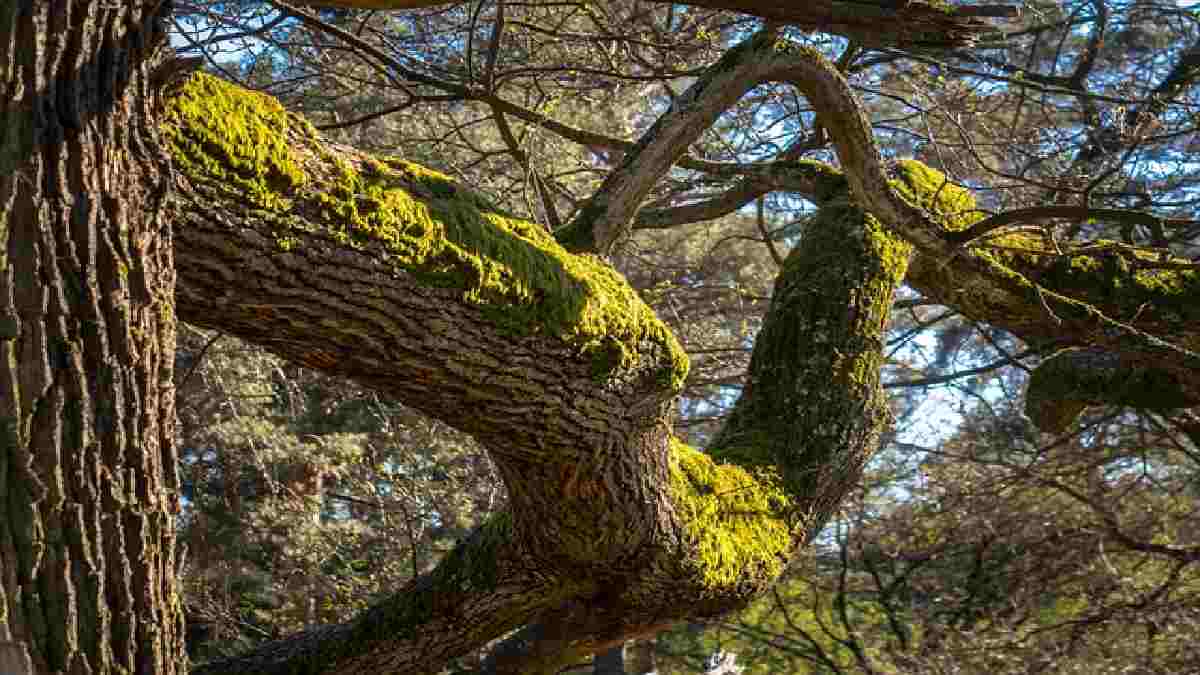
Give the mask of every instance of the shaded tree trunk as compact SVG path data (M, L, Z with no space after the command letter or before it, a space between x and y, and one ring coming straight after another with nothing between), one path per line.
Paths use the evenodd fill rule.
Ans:
M35 672L172 674L183 672L183 629L174 538L178 499L173 433L174 273L171 229L161 210L172 177L158 137L151 70L164 47L163 2L25 1L0 3L0 460L4 518L0 520L1 638L27 644Z

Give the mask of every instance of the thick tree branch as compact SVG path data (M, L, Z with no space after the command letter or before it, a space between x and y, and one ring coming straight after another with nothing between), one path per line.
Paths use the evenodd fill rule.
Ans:
M271 99L196 75L173 102L166 134L184 179L171 205L176 229L179 317L260 343L291 360L360 381L472 433L487 446L509 490L512 519L507 531L517 590L479 589L501 616L569 629L572 649L595 650L686 616L713 616L740 605L771 583L796 545L812 536L869 453L885 419L878 384L879 336L906 258L877 226L859 212L834 204L830 224L794 253L777 290L780 330L759 339L760 361L795 360L810 349L821 358L797 360L780 386L790 386L790 411L805 410L792 434L768 443L760 434L769 420L746 413L721 463L668 439L663 417L687 367L678 346L619 277L592 257L567 255L537 226L502 215L443 177L398 160L382 160L324 143ZM420 592L399 597L351 625L302 637L244 661L282 664L299 659L328 659L334 673L368 665L394 663L393 672L434 672L425 656L404 657L419 636L369 643L358 652L331 646L377 629L391 635L390 611L409 618L423 605ZM523 591L545 595L544 578L570 592L536 613ZM540 646L512 666L517 673L555 662L561 655ZM488 564L469 553L434 574L454 579ZM771 409L762 399L745 410Z
M775 466L796 502L804 540L814 537L855 482L891 418L880 382L884 336L895 289L901 283L912 249L862 210L845 202L823 206L786 262L773 292L770 311L756 340L749 379L737 404L709 451L717 458L745 465Z
M1143 367L1122 357L1121 353L1092 349L1070 349L1059 353L1040 364L1034 371L1030 379L1025 405L1025 413L1043 431L1061 433L1090 405L1114 404L1157 410L1166 410L1187 407L1194 402L1178 381L1158 369Z
M620 277L596 260L566 254L536 225L508 217L442 176L399 161L383 162L341 147L323 146L301 121L287 117L276 103L200 76L179 98L172 132L178 159L191 183L176 202L181 228L179 310L183 319L253 339L294 360L347 376L374 380L385 390L439 416L462 415L450 422L486 440L574 456L588 452L586 439L612 428L628 428L632 419L656 420L686 371L686 358L672 336Z

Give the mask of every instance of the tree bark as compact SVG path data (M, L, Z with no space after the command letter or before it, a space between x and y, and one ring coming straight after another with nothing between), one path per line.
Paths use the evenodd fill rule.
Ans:
M879 383L882 339L894 289L902 280L914 247L924 268L914 277L928 294L1036 337L1071 316L1081 327L1069 340L1122 342L1083 328L1111 323L1124 298L1091 292L1104 272L1085 265L1080 276L1050 274L1059 261L1024 250L1010 257L960 246L951 235L969 224L973 198L922 164L884 164L856 101L842 77L810 51L784 49L757 36L738 52L767 52L735 86L780 77L801 87L833 133L845 173L826 167L805 173L821 205L818 217L784 265L753 355L750 380L726 427L705 456L669 439L664 412L685 370L678 347L625 284L593 256L565 252L542 228L510 218L442 177L405 163L328 145L274 102L204 77L193 78L173 108L169 137L188 182L171 205L179 223L180 316L267 345L286 357L365 382L475 435L489 448L512 495L502 556L492 552L487 535L476 535L440 568L349 625L303 634L237 660L207 665L200 673L287 672L299 661L338 673L385 667L401 672L428 672L477 645L525 624L526 630L491 661L488 672L548 673L687 616L715 615L741 606L772 582L793 548L813 537L854 482L889 418ZM676 128L665 153L681 153L704 126L670 119L721 107L710 100L737 99L707 78L655 128ZM443 622L452 605L428 614L422 599L451 592L460 578L482 572L489 581L456 596L469 606L489 606L488 618ZM1190 340L1187 326L1166 319L1161 327ZM636 207L611 220L625 228ZM466 635L458 640L438 628L452 625ZM654 134L638 147L656 148ZM1076 315L1051 308L1079 306Z
M164 49L163 4L29 1L0 4L0 327L0 477L5 517L0 520L1 640L26 643L34 672L170 674L184 672L183 629L174 541L178 502L173 432L174 272L171 227L161 211L171 178L157 129L152 71Z

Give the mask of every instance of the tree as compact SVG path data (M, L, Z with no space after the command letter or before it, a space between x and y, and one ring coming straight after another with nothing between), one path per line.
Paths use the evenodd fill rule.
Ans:
M437 567L349 623L318 628L196 672L435 672L457 655L511 633L483 667L496 672L545 672L685 618L715 616L746 604L770 585L795 549L812 540L861 471L890 418L879 381L882 335L900 282L972 318L1061 351L1032 374L1030 416L1057 429L1089 405L1113 402L1164 411L1197 404L1196 273L1190 260L1134 243L1077 244L1010 226L1050 218L1097 219L1161 231L1189 224L1139 211L1060 203L978 219L973 193L922 162L883 162L863 109L842 73L819 52L789 40L780 22L841 33L868 47L968 48L992 10L950 8L940 3L843 3L779 14L753 2L695 2L769 18L697 77L553 235L424 166L331 144L273 100L202 74L184 80L163 43L170 2L118 2L9 3L0 8L0 59L5 77L0 177L5 266L0 282L6 519L2 530L6 615L0 639L27 642L36 671L178 673L184 666L174 533L178 499L171 378L176 318L248 339L294 362L353 379L468 432L487 448L509 490L509 506L463 540ZM743 93L765 82L785 82L804 95L836 151L839 165L791 157L738 170L765 184L802 195L819 208L780 270L741 396L703 454L672 437L667 421L687 372L687 357L671 332L605 260L636 224L644 200L673 165L698 165L684 153ZM381 56L373 64L388 76L422 82L423 75ZM325 4L386 9L433 3L347 0ZM353 41L308 12L280 3L298 20ZM506 115L525 113L491 99Z

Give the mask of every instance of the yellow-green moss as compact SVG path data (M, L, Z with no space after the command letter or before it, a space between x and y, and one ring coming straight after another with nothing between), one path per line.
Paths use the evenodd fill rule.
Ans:
M1158 253L1139 249L1119 242L1103 240L1092 242L1084 252L1059 252L1041 233L1009 232L988 237L976 254L1008 271L1016 282L1032 290L1039 286L1079 299L1076 303L1084 313L1098 306L1118 307L1120 316L1130 316L1149 305L1178 325L1183 325L1200 320L1200 273L1193 269L1152 267L1162 261ZM897 163L898 179L892 184L906 199L946 218L942 225L949 230L962 230L980 218L973 195L967 190L948 182L944 174L917 161L905 160ZM1038 271L1038 284L1030 280L1017 271L1031 266ZM1187 261L1173 259L1165 262L1182 263Z
M773 470L768 467L759 467L751 470L730 464L718 464L709 456L673 439L671 443L671 494L695 556L691 562L703 584L714 591L736 585L769 583L781 573L793 546L793 534L787 518L791 503Z
M206 74L196 74L171 102L168 112L169 123L165 129L175 160L187 174L199 173L238 185L255 204L264 208L286 208L286 202L279 201L280 193L302 187L306 181L305 173L291 151L286 135L281 132L293 124L304 125L303 121L289 115L277 101L271 97L238 88Z
M708 448L714 458L751 469L774 465L786 492L801 503L826 490L839 475L852 481L853 471L826 473L818 468L847 465L848 453L866 451L849 447L839 429L846 426L883 428L887 413L877 386L884 357L881 351L894 290L905 276L912 247L850 201L835 200L819 209L798 246L785 261L772 298L772 309L757 337L751 375L753 397L739 401L723 429ZM818 529L823 521L819 518L802 523Z
M880 282L889 285L882 290L888 297L880 302L890 303L890 298L896 287L903 279L907 271L913 250L912 245L898 235L892 232L871 214L862 213L863 225L866 232L868 249L883 270L887 272L887 277Z
M267 96L256 94L204 74L196 74L170 103L165 133L178 166L194 180L247 199L258 209L260 221L272 223L282 252L296 248L301 232L315 230L351 247L381 246L397 269L411 274L433 286L461 289L465 300L477 304L492 322L515 335L543 334L558 337L579 348L602 376L640 365L644 353L652 351L661 382L680 389L688 368L687 356L669 329L658 320L621 275L597 257L569 255L541 226L504 213L442 174L395 158L379 159L351 153L338 158L320 145L311 127Z
M892 181L892 186L908 201L944 218L942 225L948 230L961 230L978 220L982 214L977 210L974 195L969 191L953 183L942 173L917 160L901 160L896 163L896 172L899 179Z
M975 254L1008 273L1015 283L1032 291L1039 287L1067 297L1083 313L1103 310L1113 318L1121 320L1140 314L1148 307L1169 326L1183 328L1200 320L1200 271L1183 268L1185 260L1176 258L1161 259L1158 252L1143 250L1118 242L1101 240L1094 242L1084 251L1055 251L1043 235L1025 232L1011 232L987 239ZM1038 283L1024 275L1030 269ZM1153 267L1164 263L1175 267Z

